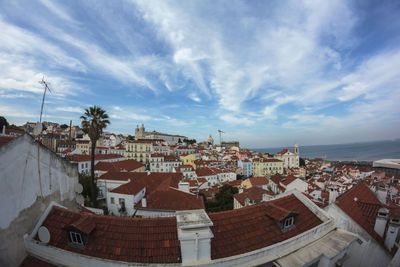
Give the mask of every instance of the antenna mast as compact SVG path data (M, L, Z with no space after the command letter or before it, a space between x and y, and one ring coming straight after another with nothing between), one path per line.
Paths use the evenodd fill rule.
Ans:
M44 92L41 106L40 121L39 121L41 124L42 120L42 114L43 112L44 102L47 89L51 94L51 91L49 87L49 83L44 80L44 76L41 81L39 83L43 85L44 87Z

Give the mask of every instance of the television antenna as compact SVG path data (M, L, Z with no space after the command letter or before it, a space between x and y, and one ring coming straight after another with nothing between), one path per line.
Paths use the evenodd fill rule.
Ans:
M39 120L40 124L42 121L42 116L44 104L45 97L47 90L51 93L50 86L49 88L50 84L50 83L45 81L43 76L42 80L38 82L44 86L44 92L41 106L40 121Z

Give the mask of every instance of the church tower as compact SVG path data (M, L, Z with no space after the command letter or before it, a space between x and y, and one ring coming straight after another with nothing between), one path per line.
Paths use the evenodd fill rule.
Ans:
M296 143L294 146L294 153L298 155L299 155L299 147Z

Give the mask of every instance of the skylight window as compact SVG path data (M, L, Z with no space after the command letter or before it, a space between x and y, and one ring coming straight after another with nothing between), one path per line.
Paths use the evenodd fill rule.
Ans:
M284 228L289 228L293 225L294 221L294 217L290 217L286 219L284 223Z

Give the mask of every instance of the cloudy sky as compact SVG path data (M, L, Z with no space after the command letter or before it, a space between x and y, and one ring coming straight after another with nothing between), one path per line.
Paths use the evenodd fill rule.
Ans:
M211 134L217 140L217 129L224 130L223 140L239 140L243 146L251 148L289 146L296 142L302 145L343 143L400 138L400 1L279 1L117 1L12 1L0 0L0 115L5 116L10 123L22 124L28 121L38 121L43 90L39 82L43 76L51 83L52 94L47 95L44 112L44 120L77 124L84 109L94 104L103 107L112 118L108 131L133 134L137 124L145 123L146 129L186 135L203 141Z

